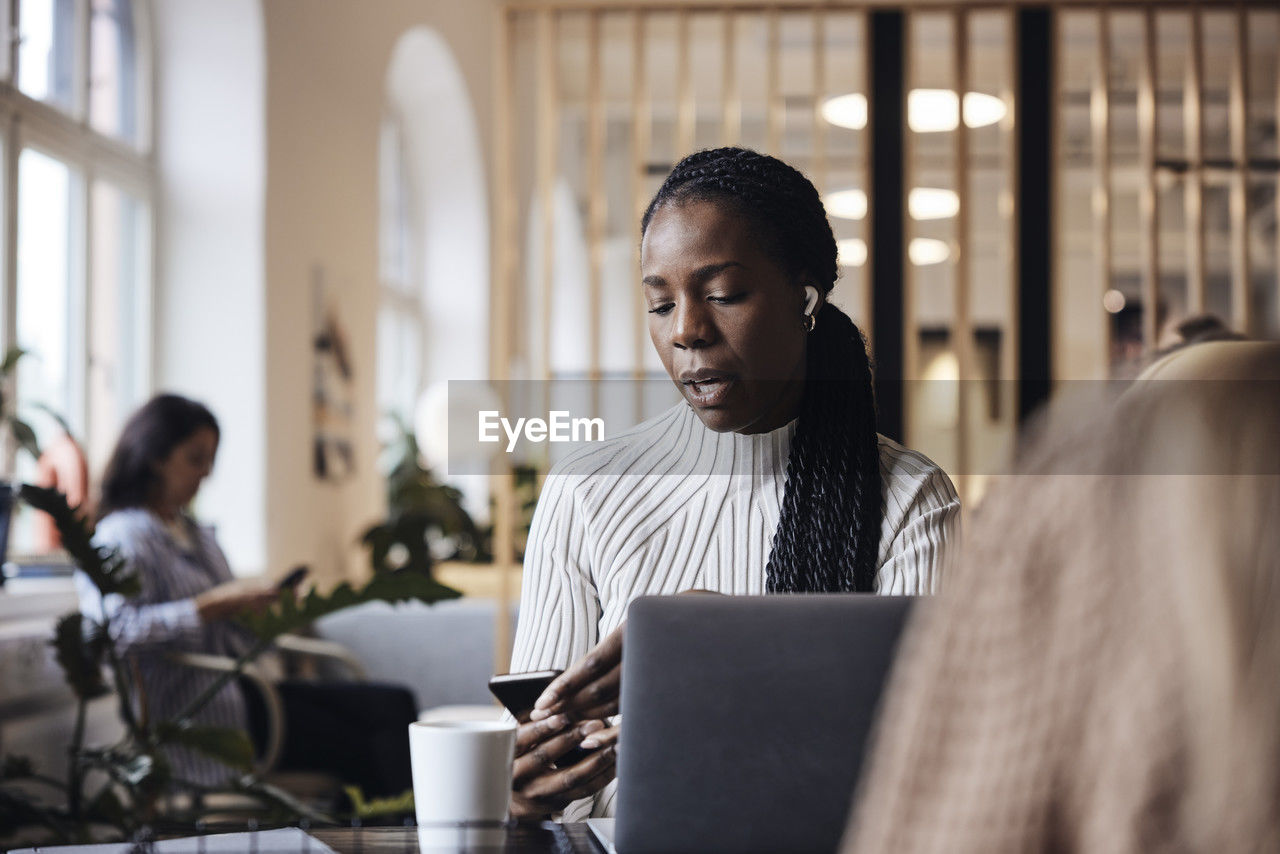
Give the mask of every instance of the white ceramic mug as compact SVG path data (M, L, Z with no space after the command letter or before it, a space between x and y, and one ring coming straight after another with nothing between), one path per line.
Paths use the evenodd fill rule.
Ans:
M503 845L510 802L516 727L515 721L440 720L413 722L409 726L413 787L420 848L424 850Z

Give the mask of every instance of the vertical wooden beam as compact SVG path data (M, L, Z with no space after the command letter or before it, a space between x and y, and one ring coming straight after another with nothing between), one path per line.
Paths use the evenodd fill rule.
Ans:
M634 13L632 39L633 58L632 77L632 163L633 235L639 235L642 216L648 202L646 177L650 152L650 138L651 106L648 85L645 28L646 14L638 8ZM647 346L648 330L639 287L631 301L635 317L635 334L632 374L635 398L635 411L638 419L644 418L644 359ZM640 282L639 258L636 254L633 263L633 282Z
M812 50L812 143L813 157L811 175L813 182L819 190L820 195L826 191L827 171L827 148L826 123L821 114L821 104L826 92L826 12L821 8L817 8L813 11Z
M1097 264L1097 274L1095 310L1104 324L1103 337L1105 360L1110 363L1112 325L1109 316L1099 309L1103 296L1111 286L1112 277L1111 166L1110 87L1111 30L1109 12L1104 6L1097 11L1098 39L1094 83L1091 95L1091 122L1094 165L1093 209L1095 228L1095 260Z
M494 272L490 295L490 378L497 388L505 406L511 404L508 384L512 356L513 326L512 296L517 238L515 202L510 188L515 187L512 112L514 103L513 54L515 41L513 33L517 13L499 7L496 14L496 48L493 59L495 85L494 116L494 167L495 183L491 191L496 214L493 246ZM513 475L505 455L499 455L490 462L491 483L494 493L494 559L499 581L498 600L494 628L494 673L508 671L512 643L509 612L512 601L515 517L515 496Z
M776 7L770 7L765 13L767 33L766 42L766 99L767 153L781 158L781 138L783 121L780 91L780 59L779 14Z
M1195 314L1204 312L1206 305L1203 203L1204 187L1203 149L1204 131L1202 103L1203 65L1203 34L1202 13L1199 5L1190 9L1188 57L1184 79L1184 130L1186 154L1189 166L1184 183L1184 200L1188 313Z
M861 162L861 186L868 195L869 204L874 181L875 169L871 149L873 142L873 118L870 113L870 100L872 96L872 39L870 13L864 8L858 11L857 21L862 40L862 53L865 58L861 88L868 93L868 121L863 131L852 131L862 136L866 150ZM861 330L866 338L869 354L879 353L876 335L877 323L875 316L875 285L873 277L874 265L870 208L868 208L868 217L864 222L863 238L867 247L867 263L862 270ZM879 411L884 412L884 403L878 403ZM901 417L901 408L899 403L899 420Z
M604 184L603 165L606 131L603 95L601 49L601 11L595 10L588 13L587 172L588 211L587 221L589 257L588 312L589 347L588 380L590 384L590 403L593 417L599 416L601 408L601 333L604 237L607 221L607 197Z
M1018 257L1019 396L1018 411L1023 420L1048 399L1051 380L1051 296L1053 292L1053 183L1055 62L1054 11L1048 8L1022 8L1017 11L1016 133L1017 163L1015 232Z
M1231 66L1229 117L1231 154L1233 163L1230 191L1231 246L1232 264L1232 319L1234 328L1247 335L1254 334L1253 322L1251 276L1248 236L1248 190L1249 160L1247 135L1248 117L1247 17L1244 4L1239 2L1235 6L1234 47Z
M1275 287L1278 294L1280 294L1280 228L1277 228L1276 263L1276 276ZM1273 203L1280 212L1280 170L1276 172L1275 187L1275 199ZM1280 85L1277 85L1275 112L1277 125L1280 128ZM1275 316L1271 319L1275 325L1273 328L1280 329L1280 299L1276 299ZM1280 132L1276 133L1276 158L1280 163Z
M722 79L723 111L721 141L722 145L727 146L739 144L741 137L741 95L736 69L736 32L734 11L726 9L722 14L724 52L722 59Z
M538 58L537 83L536 150L538 201L541 221L541 261L538 286L539 304L540 351L537 361L537 376L542 385L544 411L551 411L551 344L553 311L555 300L555 189L558 155L558 131L559 115L557 47L558 31L557 12L547 9L537 12L537 42Z
M1142 334L1144 347L1149 350L1155 347L1158 334L1159 306L1159 216L1156 159L1158 147L1157 99L1156 87L1158 78L1157 74L1155 13L1150 7L1142 10L1143 32L1138 84L1138 116L1139 144L1143 176L1140 192L1142 296L1143 305Z
M1001 123L1002 151L1006 165L1005 179L1010 204L1002 206L1001 229L1010 248L1005 269L1006 285L1011 303L1011 321L1001 344L1000 376L1004 389L1014 389L1019 376L1022 330L1018 321L1021 299L1017 285L1020 266L1019 242L1014 238L1021 211L1017 188L1020 163L1017 141L1020 112L1017 90L1020 59L1017 48L1019 42L1017 12L1010 8L1005 14L1005 81L1001 96L1007 108L1005 117ZM1062 168L1055 155L1050 158L1050 194L1054 205L1060 196ZM1062 76L1055 70L1050 88L1050 110L1055 116L1062 108ZM1055 45L1062 45L1062 15L1054 15L1050 37ZM1051 257L1051 269L1055 271L1047 296L1051 306L1054 299L1054 286L1060 279L1057 273L1061 259ZM1014 408L1009 405L1001 405L1002 418L1009 418L1012 424ZM1056 215L1057 211L1050 207L1051 214ZM1049 342L1052 359L1052 338Z
M956 443L956 474L961 479L960 492L965 495L965 483L970 472L970 454L969 387L974 385L973 328L971 314L970 263L969 134L964 115L964 98L969 89L969 14L962 6L953 11L953 63L952 74L958 101L958 123L953 139L953 183L959 202L955 225L956 251L953 262L954 290L954 350L958 367Z
M868 290L873 293L871 323L875 333L875 377L878 411L878 432L901 442L904 433L903 348L905 321L903 277L905 250L904 240L905 192L904 170L905 88L905 14L899 10L877 10L868 13L866 35L869 152L868 161Z
M690 52L690 15L688 9L682 7L677 13L677 92L676 159L678 160L691 153L694 148L696 117L696 107L692 83L691 61Z
M904 203L901 219L903 262L901 282L902 298L902 322L901 339L903 390L903 434L900 440L907 445L915 440L911 432L913 406L921 397L916 393L921 376L919 331L917 321L918 272L910 257L910 246L915 236L916 226L910 214L910 190L917 185L917 161L920 139L910 126L910 92L917 82L914 78L914 52L917 39L918 15L906 12L903 45L903 141L902 196Z

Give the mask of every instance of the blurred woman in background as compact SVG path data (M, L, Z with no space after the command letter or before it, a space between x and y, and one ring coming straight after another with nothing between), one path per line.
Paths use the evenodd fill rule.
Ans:
M136 664L140 694L150 720L171 720L207 688L218 676L169 660L170 653L189 652L237 657L250 647L251 637L228 619L241 611L266 608L279 594L266 579L235 579L211 529L199 526L187 510L214 464L220 436L217 420L205 406L177 395L161 394L151 399L129 418L110 458L103 479L95 544L117 550L141 581L141 594L127 599L116 593L103 598L86 575L77 571L76 582L82 612L97 620L106 615L119 648ZM196 723L245 730L247 723L244 700L234 680L223 687L195 718ZM178 747L169 752L175 777L206 786L224 782L229 770L218 762Z

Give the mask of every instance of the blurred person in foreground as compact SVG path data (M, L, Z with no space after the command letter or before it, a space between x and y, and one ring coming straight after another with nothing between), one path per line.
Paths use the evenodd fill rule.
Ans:
M882 726L842 848L844 852L1280 851L1280 541L1280 343L1220 342L1186 347L1154 365L1114 404L1048 420L1033 447L976 512L951 583L939 601L924 603L904 642L881 718Z

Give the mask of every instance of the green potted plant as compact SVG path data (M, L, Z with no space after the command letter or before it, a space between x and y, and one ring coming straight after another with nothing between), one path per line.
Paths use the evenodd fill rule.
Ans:
M52 642L77 707L64 780L35 766L27 757L9 755L0 762L0 827L20 829L57 842L82 842L105 834L132 838L155 830L189 834L206 812L199 798L185 811L161 811L162 797L177 781L163 751L168 746L183 746L203 753L240 772L223 790L249 796L259 804L263 823L327 818L252 774L253 747L245 731L193 724L194 715L227 683L270 646L274 639L338 610L374 600L435 602L460 596L459 592L434 580L428 563L415 562L395 570L377 567L371 580L357 588L345 582L325 595L313 590L299 600L286 591L268 611L242 619L257 642L214 684L173 719L156 721L136 712L131 699L138 696L132 670L116 648L108 619L94 620L76 611L59 619ZM94 545L91 526L56 490L22 485L19 498L52 517L70 557L102 594L134 595L138 590L138 580L119 553ZM125 733L119 742L103 747L84 744L84 725L89 701L115 692ZM186 790L207 795L210 791L185 782Z
M481 532L463 506L461 491L437 481L431 471L423 466L416 437L398 416L388 415L398 432L386 451L388 517L384 521L367 529L362 536L363 543L370 548L371 563L375 571L414 566L428 570L435 559L477 560L483 558L483 544Z

